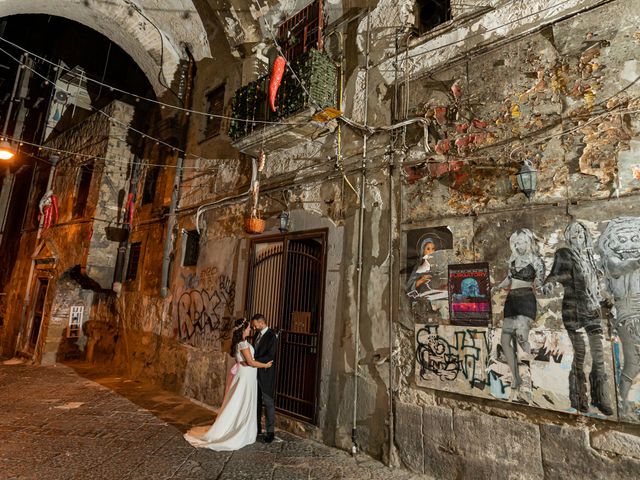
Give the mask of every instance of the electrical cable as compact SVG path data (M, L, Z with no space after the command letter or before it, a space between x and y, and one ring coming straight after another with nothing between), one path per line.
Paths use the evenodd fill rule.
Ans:
M154 27L158 33L160 37L160 64L157 77L158 78L158 82L174 95L178 100L182 106L184 106L184 102L180 96L168 85L163 69L164 63L164 35L160 29L147 15L143 13L139 6L130 0L122 0L127 4Z
M170 108L185 113L200 115L211 118L217 118L241 122L247 122L265 124L290 125L307 125L309 122L285 122L279 121L257 120L221 115L187 108L166 103L159 100L141 96L122 89L87 76L84 78L90 82L113 91L129 96L139 101L143 100L150 103L158 105L162 108ZM0 41L12 46L26 54L51 65L55 68L59 68L67 72L72 72L71 68L64 67L29 50L7 39L0 37Z
M416 57L435 52L442 49L468 41L470 38L474 38L480 36L484 36L489 33L496 31L530 17L535 16L543 12L556 8L574 0L563 0L559 2L552 2L552 5L538 10L529 14L524 15L500 25L486 29L479 29L478 33L472 34L462 39L453 41L449 43L444 44L425 50L406 56L407 59ZM386 58L374 66L378 66L390 59Z

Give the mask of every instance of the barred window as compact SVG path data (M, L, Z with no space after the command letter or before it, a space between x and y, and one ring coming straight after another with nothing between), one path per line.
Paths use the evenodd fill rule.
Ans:
M72 306L71 309L69 319L67 335L68 338L76 338L80 337L81 329L83 321L84 306Z
M278 42L282 47L286 60L291 61L306 52L312 48L323 51L323 35L324 23L323 0L316 0L309 5L285 20L278 26Z

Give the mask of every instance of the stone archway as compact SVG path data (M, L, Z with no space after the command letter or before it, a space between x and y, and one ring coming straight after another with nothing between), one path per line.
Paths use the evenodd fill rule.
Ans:
M188 45L196 61L211 56L207 33L192 0L164 0L160 2L152 0L62 0L54 2L47 0L0 0L0 17L22 14L42 14L63 17L84 25L102 34L118 45L129 54L148 78L157 95L161 94L165 89L162 83L171 83L178 67L180 60L185 58L184 46ZM160 68L164 79L159 79Z

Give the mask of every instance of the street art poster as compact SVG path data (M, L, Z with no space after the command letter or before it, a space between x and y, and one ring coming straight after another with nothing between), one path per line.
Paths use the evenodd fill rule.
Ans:
M479 328L420 324L415 326L416 350L416 363L415 372L416 382L418 386L453 392L463 393L480 397L490 398L487 377L487 369L491 340L491 331L486 328Z
M529 353L518 352L518 369L519 383L518 388L512 388L514 377L501 343L502 332L500 328L466 327L447 325L435 325L421 324L415 326L416 350L415 377L418 386L459 393L482 398L490 398L552 410L611 419L617 418L615 410L606 416L596 405L589 404L582 410L573 407L570 395L570 378L574 357L572 342L565 331L542 328L530 329L528 337ZM614 398L615 388L612 377L608 377L605 386L607 394ZM585 371L586 378L593 378L591 365ZM605 366L610 372L612 367L610 357ZM611 348L610 342L605 342L605 348Z
M448 291L447 266L449 262L449 254L453 247L453 235L450 229L446 227L432 227L413 230L407 232L407 267L405 271L408 275L405 285L405 292L407 296L415 300L422 299L432 302L440 300L448 300Z
M488 326L491 319L491 292L489 266L487 262L477 263L449 265L448 270L448 282L450 315L450 323L453 325Z
M616 362L616 372L621 418L627 421L639 422L640 418L640 389L634 386L640 376L640 217L618 217L610 221L598 240L598 247L608 289L614 300L612 324L613 331L618 340L615 344L614 355Z

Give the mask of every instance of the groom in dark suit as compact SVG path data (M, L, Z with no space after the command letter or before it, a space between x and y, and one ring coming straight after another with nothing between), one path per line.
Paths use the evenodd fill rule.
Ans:
M274 388L275 380L275 368L269 368L265 369L258 369L257 377L258 385L258 434L262 434L262 409L263 403L266 408L266 434L263 440L266 443L270 443L274 440L275 422ZM275 360L277 349L277 337L274 331L267 326L264 316L258 313L252 317L252 325L255 331L254 338L254 360L267 363Z

